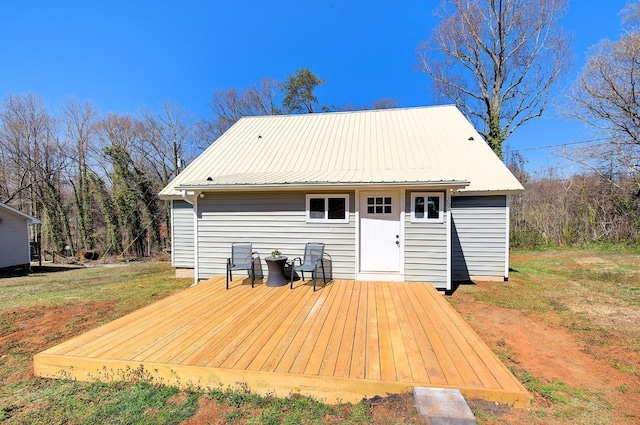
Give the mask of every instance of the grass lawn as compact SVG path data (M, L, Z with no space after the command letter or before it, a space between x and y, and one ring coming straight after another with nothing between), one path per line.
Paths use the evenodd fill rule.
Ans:
M517 409L475 400L469 401L480 424L636 424L640 422L640 254L631 251L558 249L539 252L513 252L510 282L483 282L460 286L448 300L529 389L533 398L531 409ZM175 279L171 268L166 263L148 262L121 266L38 272L25 276L0 276L0 424L29 424L180 424L223 423L236 424L420 424L411 395L396 395L381 399L366 400L356 405L329 406L308 398L295 396L283 399L257 396L246 390L221 388L205 393L151 385L146 382L103 384L34 378L32 371L33 354L183 289L191 284L191 279Z

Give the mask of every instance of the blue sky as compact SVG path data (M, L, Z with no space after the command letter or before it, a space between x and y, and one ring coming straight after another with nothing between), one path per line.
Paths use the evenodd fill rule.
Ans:
M32 92L42 94L54 113L57 104L67 95L93 101L102 112L135 113L143 104L155 110L163 99L179 103L198 118L207 116L211 94L216 88L245 87L267 76L282 79L301 67L307 67L329 83L317 91L321 104L342 106L347 103L364 104L383 97L397 99L402 107L436 104L426 74L417 71L416 46L428 37L437 20L432 14L439 0L386 0L298 1L199 0L178 2L160 1L39 1L5 0L0 6L0 100L8 95ZM554 91L553 97L559 100L584 63L589 47L605 38L616 39L621 32L619 12L627 0L572 0L563 24L574 36L575 66ZM524 149L531 171L563 163L548 149L530 149L538 147L586 140L593 137L580 125L559 117L551 107L546 117L535 120L517 131L507 143L512 150Z

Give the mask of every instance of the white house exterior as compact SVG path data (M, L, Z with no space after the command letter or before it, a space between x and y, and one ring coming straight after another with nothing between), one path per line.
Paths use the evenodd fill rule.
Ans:
M39 224L40 220L17 210L3 203L0 203L0 269L19 267L29 267L31 259L30 251L30 224Z
M352 112L242 118L161 191L160 198L172 201L172 263L178 269L193 269L195 281L223 273L232 242L250 241L263 258L276 248L291 258L302 255L305 242L325 242L331 277L369 281L428 281L440 289L451 289L454 279L508 278L509 250L509 195L524 189L496 156L461 112L454 105Z

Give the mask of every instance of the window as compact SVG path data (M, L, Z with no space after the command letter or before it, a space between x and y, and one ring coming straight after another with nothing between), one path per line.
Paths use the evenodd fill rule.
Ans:
M392 197L367 197L367 214L392 214Z
M411 222L434 222L443 223L444 198L444 193L412 193L411 218Z
M348 195L331 195L307 194L306 199L307 222L335 222L348 223L349 219L349 211L348 207L349 203L349 199Z

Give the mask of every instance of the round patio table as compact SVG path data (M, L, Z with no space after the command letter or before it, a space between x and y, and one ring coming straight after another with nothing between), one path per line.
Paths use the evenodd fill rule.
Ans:
M266 286L275 287L283 286L289 283L285 276L284 268L288 257L280 255L276 257L266 257L265 260L267 264L268 270L268 277L266 282Z

